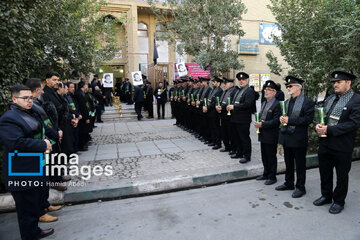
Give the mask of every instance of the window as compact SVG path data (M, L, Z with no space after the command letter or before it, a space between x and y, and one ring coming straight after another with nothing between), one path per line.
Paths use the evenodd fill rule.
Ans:
M162 25L158 24L157 26L156 24L156 36L160 36L163 35L163 34L165 31Z
M140 22L139 24L138 22L138 29L137 33L138 37L148 37L148 26L144 23Z

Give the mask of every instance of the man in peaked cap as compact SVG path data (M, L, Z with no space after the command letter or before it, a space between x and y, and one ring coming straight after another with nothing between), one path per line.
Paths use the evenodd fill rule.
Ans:
M221 149L220 152L224 152L235 153L236 149L235 140L233 132L233 128L230 121L230 116L227 115L227 111L226 108L228 104L227 100L228 98L233 99L233 98L237 91L237 88L234 87L234 79L227 78L223 78L223 79L225 83L225 90L222 94L220 98L220 105L215 107L218 113L221 120L221 128L222 138L224 145L224 149Z
M208 97L208 105L203 107L203 111L207 116L209 125L210 133L211 134L209 146L210 146L214 147L212 149L216 150L221 148L221 130L220 119L215 109L215 108L217 104L217 98L221 99L220 98L223 92L223 91L220 86L223 81L223 80L219 78L215 75L212 81L213 83L213 88L210 93Z
M306 174L306 154L308 142L308 127L313 120L314 116L314 102L302 94L302 85L304 81L298 78L292 76L288 76L285 78L287 91L291 97L285 101L285 108L286 116L281 116L280 119L281 127L279 135L279 143L283 145L286 168L285 177L285 183L275 188L277 191L294 190L294 160L296 165L296 174L297 178L296 183L296 189L291 196L294 198L298 198L306 194L305 186Z
M254 123L254 126L259 129L258 139L261 144L261 156L264 168L263 174L256 179L259 180L266 180L264 185L270 185L276 183L277 159L276 155L277 151L277 147L279 131L279 119L281 115L281 110L279 102L276 98L276 94L279 89L276 83L271 80L267 80L264 85L264 96L266 100L262 104L260 114L260 121Z
M325 125L319 124L316 125L316 130L319 136L325 136L319 138L319 147L318 151L319 167L321 183L321 197L314 201L314 205L321 206L325 204L332 203L329 212L333 214L339 213L343 210L348 189L348 174L351 167L352 155L356 131L360 126L360 95L354 92L351 87L352 80L356 79L356 75L343 71L335 71L331 73L335 93L327 98L324 103ZM333 191L333 168L335 168L337 180L335 189Z
M227 106L227 111L231 110L231 122L235 128L234 134L235 134L237 147L236 152L230 158L241 158L239 162L244 163L251 161L251 150L250 126L252 119L252 115L255 111L256 98L255 93L253 89L249 87L249 75L244 72L239 72L236 76L239 82L239 90L231 101L231 105Z

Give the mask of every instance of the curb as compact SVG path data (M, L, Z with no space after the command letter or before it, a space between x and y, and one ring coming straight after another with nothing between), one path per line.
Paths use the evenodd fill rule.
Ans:
M262 174L263 169L262 165L256 165L247 169L241 170L237 170L226 172L218 172L200 176L187 177L168 179L163 179L147 182L140 182L133 184L105 187L101 189L88 190L75 192L60 192L55 190L51 190L49 200L51 204L68 204L86 202L91 202L110 199L132 197L142 195L159 193L206 186L224 183L234 181L241 181L254 178ZM15 206L14 201L10 193L0 194L0 212L7 212L15 210ZM306 155L307 164L306 162L307 169L308 168L318 167L318 161L317 154ZM285 162L278 162L278 174L285 172ZM354 149L353 156L353 160L360 158L360 147Z

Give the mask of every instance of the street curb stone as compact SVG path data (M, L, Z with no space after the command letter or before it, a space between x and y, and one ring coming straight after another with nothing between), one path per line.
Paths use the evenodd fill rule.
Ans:
M146 194L163 192L217 184L232 181L239 181L254 178L262 174L263 169L261 165L256 165L251 168L243 170L237 170L225 172L221 172L199 176L187 177L168 179L162 179L154 181L144 182L139 182L135 184L127 184L116 186L103 187L102 189L95 189L70 193L51 190L49 199L51 204L67 204L96 201L124 197L131 197ZM7 212L15 210L15 206L14 201L10 193L0 194L0 212ZM307 167L310 168L317 167L318 163L317 154L313 154L311 155L307 155ZM282 173L285 172L285 163L281 161L278 165L278 173ZM360 159L360 148L355 148L353 154L353 159Z

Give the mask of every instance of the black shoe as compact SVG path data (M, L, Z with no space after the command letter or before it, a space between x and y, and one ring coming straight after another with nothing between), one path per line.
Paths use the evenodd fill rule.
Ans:
M243 157L239 154L232 154L231 157L233 159L240 158Z
M333 214L337 214L341 212L344 208L345 207L336 203L333 203L330 208L329 211L329 213Z
M241 164L249 162L251 160L246 158L241 158L239 161L239 163L243 163Z
M294 186L288 186L284 184L281 185L276 187L275 190L280 191L290 190L294 190Z
M40 238L44 238L53 234L54 233L54 229L52 228L48 228L50 229L41 230L41 231L38 236Z
M255 179L259 181L262 180L268 180L268 178L262 175L260 176L259 176Z
M296 188L294 192L292 193L292 197L295 198L299 198L306 194L306 191L305 190L301 190L297 188Z
M164 115L162 118L163 119L165 119Z
M267 185L271 185L276 183L278 181L275 179L270 179L266 180L264 184Z
M229 156L230 155L236 154L236 151L232 150L229 152Z
M317 199L312 203L316 206L321 206L323 205L332 203L332 199L331 199L321 196L321 197Z
M215 143L210 142L210 143L207 145L211 147L215 146Z
M216 145L211 149L216 150L221 148L221 145Z
M101 120L99 121L96 122L98 123L103 123L103 121Z
M225 148L226 149L221 149L220 152L229 152L231 150L229 150Z

